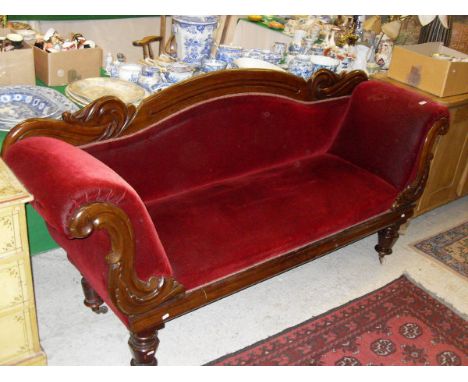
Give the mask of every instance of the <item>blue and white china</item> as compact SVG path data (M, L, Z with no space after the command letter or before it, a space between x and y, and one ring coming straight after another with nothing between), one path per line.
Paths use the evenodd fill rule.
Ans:
M146 90L150 92L154 92L152 90L154 86L158 85L161 79L160 72L158 68L150 66L143 66L141 73L138 78L137 84L144 88Z
M314 55L319 56L323 55L325 49L323 45L319 44L314 44L311 49L311 54Z
M351 68L352 64L353 61L351 57L347 56L341 60L340 65L338 71L347 70L348 70Z
M214 41L214 35L218 25L218 16L173 16L173 30L175 37L177 48L177 58L182 61L189 63L195 66L200 66L202 59L210 56Z
M174 83L182 81L192 77L194 71L193 67L183 62L176 62L167 68L167 72L165 74L165 78L167 82Z
M304 38L303 50L304 54L310 54L314 53L312 51L315 41L315 39L309 38Z
M119 79L127 81L136 83L138 80L142 70L142 66L138 64L123 64L119 66L118 71L118 77Z
M30 118L59 118L63 112L67 111L74 112L78 110L77 106L56 90L45 87L22 85L16 86L8 86L0 87L0 130L8 131L13 127L24 120Z
M340 63L341 62L337 59L325 56L318 56L314 55L311 57L311 61L313 65L313 71L314 73L319 70L322 69L327 69L335 73Z
M302 51L302 46L301 44L297 44L293 42L291 42L288 49L288 53L294 55L300 54Z
M201 70L204 72L211 72L226 69L227 63L224 61L216 59L208 58L206 58L202 60L202 65Z
M275 42L272 48L272 52L275 53L279 54L283 57L286 53L288 48L286 43L282 42Z
M280 64L280 63L283 58L283 57L280 53L270 52L269 53L264 55L264 60L271 63L276 65Z
M243 57L252 58L252 59L263 60L263 57L264 55L261 49L249 49L244 52Z
M223 45L219 45L217 49L216 55L216 59L219 60L223 61L227 63L229 67L232 66L233 61L238 58L241 58L243 54L243 48L239 46Z
M298 55L293 58L289 64L288 70L292 73L305 79L306 81L312 75L314 71L314 67L311 61L311 55Z

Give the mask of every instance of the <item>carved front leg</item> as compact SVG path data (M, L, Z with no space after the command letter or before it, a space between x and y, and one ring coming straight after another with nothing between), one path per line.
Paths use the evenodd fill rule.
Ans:
M140 333L136 333L130 332L130 337L128 343L130 347L133 357L130 363L133 366L157 366L157 360L155 356L159 343L160 342L157 336L158 332L157 330L150 330Z
M379 255L379 260L382 264L384 256L392 254L392 248L399 236L398 231L401 224L395 224L378 231L378 243L375 248Z

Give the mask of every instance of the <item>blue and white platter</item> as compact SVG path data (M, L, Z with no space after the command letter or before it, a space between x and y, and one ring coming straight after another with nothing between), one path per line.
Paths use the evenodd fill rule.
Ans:
M53 89L37 86L18 85L14 86L6 86L0 87L0 130L4 131L8 131L16 125L26 119L33 118L52 118L56 119L60 118L63 112L67 111L74 112L79 109L76 105L59 92Z

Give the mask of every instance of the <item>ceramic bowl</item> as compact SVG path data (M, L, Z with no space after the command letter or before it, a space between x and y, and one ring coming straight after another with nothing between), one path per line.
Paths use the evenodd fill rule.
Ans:
M168 67L165 77L168 82L173 83L182 81L192 77L194 71L193 67L182 62L176 62Z
M24 40L24 38L22 35L15 33L11 33L6 35L7 40L9 40L16 49L21 48Z
M311 62L312 62L314 66L313 71L315 72L321 69L327 69L331 71L335 72L340 63L340 60L325 56L318 56L315 55L311 56Z
M139 77L142 70L142 66L138 64L122 64L118 69L118 77L119 79L127 81L136 83L137 82Z
M243 48L239 46L223 45L219 45L216 54L216 59L218 60L225 61L228 65L233 63L232 62L236 59L242 57L243 52Z
M221 60L213 59L203 59L202 62L202 66L201 68L203 72L209 72L221 70L225 69L227 65L227 62Z

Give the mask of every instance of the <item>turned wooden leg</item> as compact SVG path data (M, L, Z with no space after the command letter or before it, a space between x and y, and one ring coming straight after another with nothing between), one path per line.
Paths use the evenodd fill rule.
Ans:
M392 248L399 236L398 232L400 225L396 224L391 226L390 226L378 231L378 243L375 248L379 255L379 260L382 264L384 256L392 254Z
M157 330L149 330L145 332L137 333L130 332L130 337L128 343L130 347L133 357L130 363L132 367L133 366L157 366L157 360L155 354L159 344L159 340L157 336L158 332Z
M90 285L86 279L82 276L81 282L85 298L84 303L86 306L92 309L92 311L98 314L102 313L106 313L109 309L105 306L101 306L103 305L103 301L99 295L96 292Z

